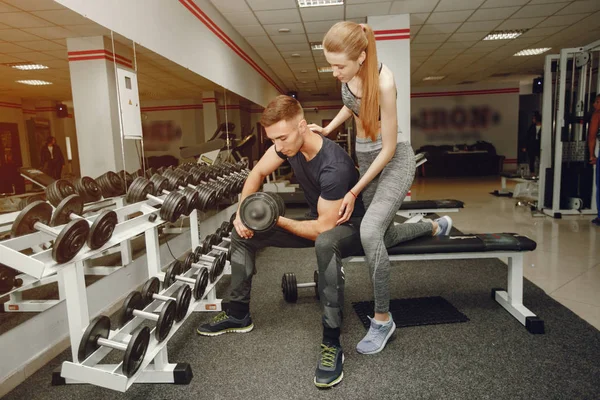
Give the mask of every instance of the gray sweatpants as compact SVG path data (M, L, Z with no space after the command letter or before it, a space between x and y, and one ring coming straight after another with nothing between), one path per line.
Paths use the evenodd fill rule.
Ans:
M369 267L370 275L374 289L375 312L380 313L388 312L390 297L389 287L390 271L390 263L387 248L418 237L432 234L432 223L428 221L404 224L393 224L393 219L407 194L414 179L415 169L414 152L409 142L401 142L397 144L395 155L376 178L371 181L362 192L362 198L367 211L362 221L360 228L361 241ZM377 140L373 143L370 139L356 138L356 153L361 178L382 148L381 135Z

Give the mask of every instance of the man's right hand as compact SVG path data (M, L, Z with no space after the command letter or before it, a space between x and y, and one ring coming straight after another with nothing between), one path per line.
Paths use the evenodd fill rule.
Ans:
M248 239L252 238L254 234L254 232L246 227L242 222L238 211L236 214L236 217L233 223L234 227L235 227L236 231L241 238Z
M592 156L589 161L589 163L593 165L596 164L597 158L598 157Z

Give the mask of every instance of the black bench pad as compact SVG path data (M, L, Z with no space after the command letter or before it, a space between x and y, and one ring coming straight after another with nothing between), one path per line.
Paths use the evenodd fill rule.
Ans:
M409 201L403 202L399 210L404 210L431 209L441 209L448 208L446 209L457 208L464 208L464 202L458 200L448 199L441 199L439 200L431 200Z

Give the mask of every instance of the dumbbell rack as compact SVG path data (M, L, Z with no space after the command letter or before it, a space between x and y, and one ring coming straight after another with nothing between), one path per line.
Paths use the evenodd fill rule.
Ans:
M23 281L21 286L3 294L3 296L9 295L9 300L2 304L3 312L42 312L54 306L65 299L62 285L58 285L59 296L59 300L23 300L22 295L24 291L43 286L48 284L57 282L57 274L49 272L40 278L38 278L26 272L17 276ZM97 209L100 210L113 205L119 208L124 206L124 199L122 196L114 198L104 199L97 202L86 204L86 213ZM100 275L105 276L114 272L123 266L113 266L109 267L99 266L92 267L86 266L85 271L85 275ZM131 261L131 248L129 240L126 240L114 248L121 252L122 265L128 265ZM29 246L29 243L24 244L25 247L19 248L13 248L13 250L21 250L31 247L38 254L44 250L32 235L23 236L35 244ZM7 225L9 222L13 222L19 212L8 214L0 221L3 225ZM0 257L3 257L1 247L10 242L0 242ZM119 215L119 221L124 221L124 215ZM95 218L94 215L86 217L87 220ZM23 272L21 268L14 268ZM108 252L106 250L103 255Z

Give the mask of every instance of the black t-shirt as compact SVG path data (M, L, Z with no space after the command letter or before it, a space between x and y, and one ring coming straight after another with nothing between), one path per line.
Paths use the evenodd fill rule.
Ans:
M287 159L290 164L299 183L302 188L310 210L310 217L318 218L317 207L319 196L326 200L338 200L343 198L353 186L357 183L359 176L352 160L345 150L332 141L324 137L322 148L312 160L308 161L300 151L294 156L289 158L278 152L276 153L283 159ZM365 212L360 194L353 210L352 217L362 217Z

